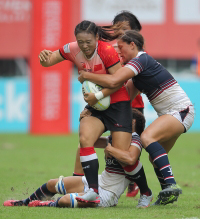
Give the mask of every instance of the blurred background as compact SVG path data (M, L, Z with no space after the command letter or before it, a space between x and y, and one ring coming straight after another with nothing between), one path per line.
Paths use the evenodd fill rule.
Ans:
M78 72L76 68L70 63L66 61L50 68L45 68L40 66L38 56L40 51L44 49L48 49L53 51L58 49L67 43L75 40L73 33L75 27L82 19L90 20L100 25L110 25L115 15L122 10L127 10L136 15L142 25L142 33L145 39L147 52L168 69L186 92L195 106L196 112L196 118L190 132L200 132L200 69L200 0L127 0L123 2L119 0L6 0L0 0L0 133L23 133L44 134L65 134L74 132L78 132L79 119L79 115L86 104L83 99L82 95L81 86L77 79ZM158 116L150 105L145 96L143 96L145 107L144 112L148 125Z

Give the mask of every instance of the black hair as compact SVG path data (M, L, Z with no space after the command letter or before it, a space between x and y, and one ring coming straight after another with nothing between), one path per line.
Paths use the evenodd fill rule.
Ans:
M96 37L97 33L99 37L99 40L104 41L111 41L117 38L119 36L115 36L112 34L110 34L111 29L107 29L105 28L104 30L104 27L98 26L93 22L86 20L84 20L75 27L75 32L74 30L75 37L78 33L87 32L85 33L90 33L94 35Z
M123 35L120 36L120 38L122 41L128 43L126 44L131 44L129 43L134 42L137 47L139 51L143 50L144 43L144 39L143 37L138 31L134 30L128 30L126 31L125 31Z
M114 24L119 23L117 22L128 21L129 24L132 30L136 30L139 31L143 28L142 27L139 21L136 16L131 13L131 12L124 10L122 11L115 16L113 21L111 22Z
M142 135L141 134L144 130L145 126L145 123L146 121L144 116L139 110L132 108L132 119L135 119L136 120L135 125L135 131L138 135Z

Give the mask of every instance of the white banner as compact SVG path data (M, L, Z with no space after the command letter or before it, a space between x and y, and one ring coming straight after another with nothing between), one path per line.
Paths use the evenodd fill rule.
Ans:
M127 10L133 13L143 24L147 23L148 24L161 24L165 22L165 13L166 15L165 8L166 0L127 0L122 2L121 0L83 0L82 3L82 19L89 20L91 20L98 23L108 23L110 24L116 14L123 10Z
M174 9L175 15L175 22L179 24L200 24L200 0L175 0L175 11ZM199 30L200 32L200 29Z

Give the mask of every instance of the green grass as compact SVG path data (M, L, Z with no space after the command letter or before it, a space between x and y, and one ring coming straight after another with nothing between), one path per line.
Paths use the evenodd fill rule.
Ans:
M135 198L126 198L124 193L120 199L118 206L111 208L88 209L52 208L5 207L0 205L0 218L30 219L70 218L96 219L103 218L107 219L130 218L136 219L141 218L156 219L154 218L170 219L174 218L179 219L183 218L200 219L200 133L189 133L181 136L172 151L170 152L169 157L177 183L182 187L183 193L176 203L165 206L155 206L144 209L136 209L137 202L139 195ZM78 143L78 135L74 134L67 136L38 136L19 134L12 135L10 134L0 134L0 204L9 199L21 199L25 198L41 185L51 178L56 178L60 175L72 175L75 157L75 153ZM160 188L152 167L148 160L147 152L143 151L141 159L146 173L149 186L153 192L155 200ZM103 150L97 149L100 165L99 174L104 168Z

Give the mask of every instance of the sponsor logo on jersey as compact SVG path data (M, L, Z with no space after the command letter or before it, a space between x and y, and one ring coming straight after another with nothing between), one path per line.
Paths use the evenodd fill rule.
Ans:
M108 165L112 165L110 164L114 165L118 165L119 163L114 159L106 159L106 164Z
M69 44L64 45L64 49L63 47L65 53L70 53L70 48Z

